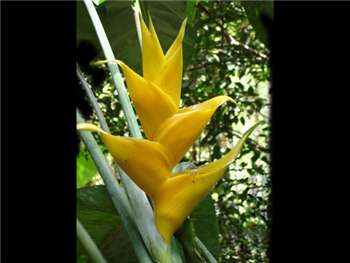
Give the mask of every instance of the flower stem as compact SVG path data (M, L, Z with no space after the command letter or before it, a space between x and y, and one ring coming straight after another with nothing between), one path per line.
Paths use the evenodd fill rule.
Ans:
M113 172L104 156L94 138L90 132L83 131L79 131L81 137L91 155L96 167L100 174L106 186L108 192L111 197L113 203L117 210L119 214L133 246L135 253L138 258L140 262L151 263L152 261L145 247L141 237L137 230L135 225L131 218L132 218L131 208L126 195L123 188L121 187L113 173ZM79 112L77 110L77 123L83 123L84 121Z
M96 245L92 239L89 234L83 226L79 221L77 218L77 235L80 241L88 253L95 263L107 263L99 249Z
M120 72L118 66L114 63L108 62L109 69L110 71L118 93L118 97L126 118L132 137L142 138L142 137L136 118L135 114L133 109L128 95ZM108 61L114 61L116 60L104 29L96 10L91 0L84 0L87 9L91 19L99 40L103 51L105 56Z
M140 46L141 50L142 48L142 37L140 21L139 16L142 16L141 8L139 0L137 0L134 2L134 6L132 7L134 16L135 24L138 38L138 42Z
M158 258L161 257L165 257L162 255L158 256L158 254L166 254L164 251L170 253L169 248L165 245L158 232L154 223L154 217L152 208L145 194L126 174L120 167L116 164L117 169L123 184L125 188L127 193L125 193L124 188L118 185L123 194L124 200L128 203L129 207L131 206L129 213L133 215L132 219L133 218L137 225L139 229L145 243L149 251L153 251L155 254L154 256ZM78 76L89 99L92 104L98 118L99 122L101 126L105 131L110 132L108 125L103 115L97 100L92 91L88 86L88 84L82 76L81 72L77 69ZM164 252L162 253L157 253L159 250Z
M216 259L214 257L206 247L201 241L198 237L195 237L195 242L202 255L204 256L208 263L217 263Z
M100 123L102 129L108 132L110 132L109 128L103 114L99 105L90 87L90 86L83 76L83 75L78 66L78 64L76 69L78 78L80 81L82 85L81 85L85 91L89 99L92 104L95 111L98 119Z
M170 248L163 240L156 228L154 221L154 217L152 208L145 194L125 173L121 172L120 174L122 182L125 187L127 195L129 198L130 203L134 220L137 225L139 230L148 249L153 256L158 259L168 258L167 255L171 255ZM109 68L116 88L118 93L118 97L127 120L130 132L133 137L142 138L141 132L137 123L135 114L131 105L130 99L127 94L125 86L118 67L115 63L108 63ZM105 56L108 61L116 61L110 45L102 24L95 8L91 0L84 0L87 9L93 24L102 48Z

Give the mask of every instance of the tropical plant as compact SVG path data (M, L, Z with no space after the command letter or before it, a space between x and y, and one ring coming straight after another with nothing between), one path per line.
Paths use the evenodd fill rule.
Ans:
M232 130L232 123L242 131L244 123L261 123L259 117L251 118L264 107L256 107L246 98L254 98L262 104L267 104L254 87L266 83L268 76L266 64L268 53L266 47L253 37L258 51L252 47L243 49L259 52L264 56L263 71L259 70L259 66L249 65L250 60L235 64L229 59L233 51L224 47L217 48L217 36L208 41L205 36L207 29L190 27L189 32L197 31L197 45L191 45L191 36L184 39L184 50L182 44L185 31L184 22L175 41L162 41L162 26L158 30L154 7L150 2L138 3L134 6L135 14L135 40L139 39L142 49L142 76L137 60L119 56L126 62L116 61L98 14L90 1L86 0L85 4L95 28L106 60L95 64L102 69L106 63L111 73L111 79L104 83L103 93L90 89L83 73L78 68L77 73L97 116L93 124L84 124L81 115L77 111L79 133L91 157L87 157L83 147L78 159L79 178L78 203L78 228L80 261L86 260L88 255L98 261L113 262L124 253L129 253L127 263L136 259L141 262L215 262L215 258L230 262L234 257L244 262L240 249L234 248L218 253L218 240L206 237L204 227L209 227L208 232L218 237L217 218L224 221L225 225L220 224L227 232L222 231L220 240L223 248L230 248L225 242L232 240L232 225L238 224L237 214L243 214L239 211L221 214L226 210L232 210L232 205L240 197L243 204L249 200L256 205L258 197L251 194L252 187L247 187L235 197L227 194L227 185L233 190L233 181L247 186L246 172L250 169L254 172L258 167L247 168L249 162L259 165L264 177L267 173L266 166L261 160L262 156L268 163L267 151L261 153L261 144L266 142L266 131L262 139L247 139L257 125L253 125L244 135ZM200 3L195 5L185 4L190 25L196 19L202 23L209 18L206 13L221 6L221 3ZM143 130L140 130L116 62L123 71L128 90ZM229 22L225 21L221 29L230 37L238 21L233 20ZM87 186L93 177L97 179L93 161L105 186ZM120 104L111 101L111 81L116 86ZM212 194L219 217L215 216L213 201L208 193L218 180L223 177ZM142 15L150 20L148 28L142 19L138 20L138 10L150 10ZM226 101L231 101L234 97L238 105L222 107L214 114L218 107ZM241 151L239 163L226 172L226 166L234 160ZM228 151L230 143L224 139L239 136L235 147ZM241 76L249 76L251 83L246 93L247 85L241 82ZM258 221L248 221L254 216L249 216L244 224L259 225ZM242 7L229 3L232 10L242 12ZM83 129L98 132L100 136L95 138ZM203 71L214 71L205 76L215 76L203 80ZM197 55L191 61L187 59L190 52ZM185 69L182 96L181 92L183 68ZM201 45L205 45L208 52L203 55ZM205 64L191 62L197 60L210 62ZM265 236L267 232L265 228L258 235ZM219 132L225 132L225 137L217 137ZM253 159L246 156L254 150ZM107 109L114 104L113 114ZM233 41L225 36L222 42ZM212 116L212 120L205 130L205 125ZM236 82L232 81L232 76L238 75ZM219 84L218 88L208 89L216 86L215 80ZM130 132L126 132L126 124L130 127ZM195 13L196 8L205 11ZM267 258L260 254L262 262ZM149 14L154 18L154 27ZM245 67L244 74L238 71ZM224 78L219 82L218 74ZM209 160L213 163L201 165ZM204 24L209 27L213 21ZM138 51L138 45L131 45ZM208 97L212 99L199 103ZM114 137L111 133L123 135ZM133 251L124 248L134 247ZM264 246L261 251L267 253ZM142 139L142 132L147 139ZM241 16L242 21L248 17ZM110 95L102 97L105 92ZM208 157L204 160L203 153Z

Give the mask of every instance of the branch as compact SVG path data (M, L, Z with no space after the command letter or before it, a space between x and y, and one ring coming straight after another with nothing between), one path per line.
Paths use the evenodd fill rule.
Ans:
M269 153L270 151L269 149L264 147L260 145L255 141L252 139L249 138L246 140L247 144L248 144L254 147L258 150L266 153ZM240 133L233 131L233 135L238 138L240 139L243 136Z
M229 34L225 31L225 35L228 40L228 43L241 47L247 51L248 51L259 57L260 57L265 60L269 58L268 54L266 54L262 52L260 52L250 47L246 44L242 43L239 41L235 39Z
M239 41L233 38L227 31L223 31L222 33L223 33L228 43L241 47L247 51L251 52L251 53L264 59L268 59L269 55L258 51ZM200 2L198 2L198 7L208 16L212 16L205 6Z

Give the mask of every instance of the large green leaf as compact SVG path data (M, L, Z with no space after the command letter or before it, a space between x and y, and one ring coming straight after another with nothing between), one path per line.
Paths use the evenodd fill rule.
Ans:
M77 191L77 216L82 224L91 236L97 246L99 246L104 256L109 263L117 262L122 263L137 262L137 259L127 235L123 228L119 217L116 211L105 187L106 186L95 186L93 187L86 187L82 188ZM86 257L86 253L78 241L77 247L78 249L78 259L82 262Z
M141 65L140 60L140 50L138 42L133 12L129 1L107 1L96 8L115 56L137 70L139 70ZM104 58L103 53L94 28L87 10L83 1L77 1L77 38L78 44L82 41L88 41L92 43L98 52L98 58Z
M138 41L135 23L134 16L130 1L107 1L96 8L105 30L113 51L118 59L122 60L138 72L141 73L141 58L140 47ZM151 2L147 1L142 3L145 8L151 15L163 49L167 50L176 37L180 28L181 23L186 16L186 2L182 1L176 1L170 2L166 1L156 2ZM82 41L90 41L96 48L100 58L104 57L90 18L83 2L77 2L77 38L78 44ZM191 57L194 47L193 47L195 32L189 23L187 27L184 42L184 66L187 65Z
M197 256L198 254L196 247L195 240L196 235L194 227L192 222L190 219L186 219L182 225L177 231L176 233L176 237L181 241L182 246L184 249L184 254L183 256L185 260L183 261L188 262L197 263L201 262L199 257Z
M89 154L84 154L84 152L80 152L77 158L77 187L79 188L84 186L97 174L97 170Z
M196 9L197 11L196 7L199 1L200 0L187 0L186 3L186 15L188 19L189 22L192 22L194 19L196 15Z
M108 263L138 263L139 261L135 255L127 234L122 225L118 225L114 232L112 232L109 238L105 240L105 241L101 246L102 251Z
M266 28L263 22L262 21L262 16L266 16L272 20L273 18L273 1L241 1L241 3L244 7L246 11L247 16L250 22L254 28L258 38L264 45L268 47L268 33Z
M98 6L105 2L107 0L92 0L96 6Z
M192 222L195 229L196 235L213 255L216 258L218 258L220 250L219 245L219 231L218 224L216 216L214 203L209 193L209 195L204 199L203 199L201 203L195 208L190 217Z

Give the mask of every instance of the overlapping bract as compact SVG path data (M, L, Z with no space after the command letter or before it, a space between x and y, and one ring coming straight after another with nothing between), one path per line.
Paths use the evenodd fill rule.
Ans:
M231 151L220 159L204 166L176 174L171 173L172 168L177 164L199 136L218 107L227 101L235 102L229 96L218 96L202 103L180 109L179 106L181 90L182 68L182 43L185 31L186 19L182 24L179 34L165 56L163 52L151 20L149 30L141 18L142 44L143 76L139 75L122 62L118 61L123 71L130 96L133 102L147 138L143 139L127 138L119 136L113 136L90 124L79 124L77 129L99 132L104 142L112 155L124 171L133 179L135 183L151 197L155 206L155 218L157 227L164 240L169 243L173 234L198 203L211 189L223 175L226 168L238 155L243 144L259 123L250 128Z

